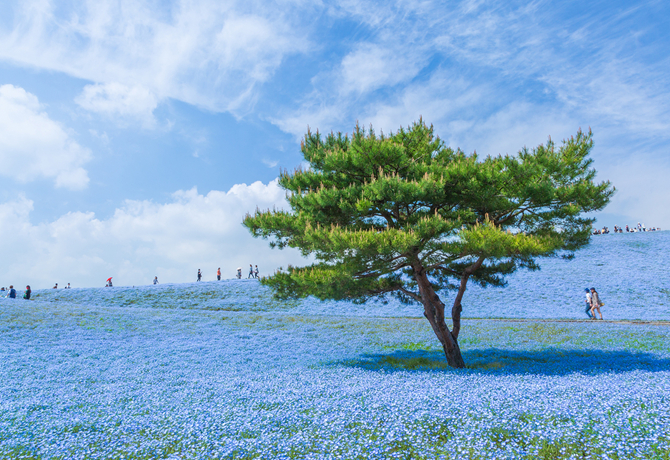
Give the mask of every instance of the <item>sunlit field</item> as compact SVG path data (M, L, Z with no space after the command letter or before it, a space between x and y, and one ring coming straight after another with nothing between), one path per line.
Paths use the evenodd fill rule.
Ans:
M38 291L32 301L1 299L0 304L0 458L475 458L670 459L670 324L666 322L499 319L465 319L460 342L468 370L449 369L426 320L418 317L374 315L412 307L386 305L366 306L275 301L253 280L150 287Z

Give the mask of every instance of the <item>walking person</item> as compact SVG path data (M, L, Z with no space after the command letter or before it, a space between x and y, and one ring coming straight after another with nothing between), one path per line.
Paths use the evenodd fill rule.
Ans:
M23 299L28 300L30 299L31 295L31 290L30 285L27 285L26 288L25 293L24 291Z
M221 281L221 271L220 266L217 270L217 280Z
M257 265L255 265L254 274L254 276L257 280L259 277L259 270Z
M252 264L250 264L249 270L248 279L254 277L254 273Z
M159 282L157 277L156 275L153 281L154 286L155 285L160 283Z
M591 307L592 309L591 302L591 294L589 289L585 287L585 294L586 300L585 298L586 305L585 312L587 315L589 319L594 319L592 314L591 313Z
M13 287L13 285L10 285L9 287L9 291L6 297L9 298L15 299L16 297L16 291Z
M595 288L591 287L591 309L592 319L596 319L595 313L596 309L600 317L600 320L603 320L602 314L600 310L600 308L602 305L601 301L597 292Z
M202 277L201 270L199 269L198 268L197 281L200 282Z

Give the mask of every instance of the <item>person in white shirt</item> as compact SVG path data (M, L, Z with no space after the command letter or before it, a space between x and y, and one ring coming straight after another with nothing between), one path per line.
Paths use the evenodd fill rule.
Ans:
M585 311L590 320L594 318L591 312L591 294L589 289L585 287L586 305L586 309Z

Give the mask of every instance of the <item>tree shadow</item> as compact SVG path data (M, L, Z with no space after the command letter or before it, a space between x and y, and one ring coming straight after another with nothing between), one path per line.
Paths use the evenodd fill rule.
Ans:
M573 373L594 374L640 370L651 372L670 371L670 358L646 352L618 351L595 349L565 349L551 348L543 350L525 351L493 348L462 351L469 372L478 372L512 374L564 375ZM332 364L386 372L407 371L430 372L464 372L448 367L444 354L440 351L416 350L397 350L389 353L365 354L354 360L340 361Z

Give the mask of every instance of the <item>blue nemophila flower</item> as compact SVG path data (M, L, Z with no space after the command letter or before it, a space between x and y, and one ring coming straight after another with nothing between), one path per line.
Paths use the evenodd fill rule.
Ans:
M448 370L425 322L411 317L379 316L375 306L323 306L316 302L277 304L250 283L163 287L38 293L31 303L1 301L0 316L0 457L133 458L407 458L409 451L428 458L532 458L559 451L559 458L653 458L670 449L670 353L667 347L670 331L666 325L467 321L461 343L470 369L463 371Z

